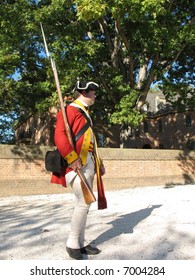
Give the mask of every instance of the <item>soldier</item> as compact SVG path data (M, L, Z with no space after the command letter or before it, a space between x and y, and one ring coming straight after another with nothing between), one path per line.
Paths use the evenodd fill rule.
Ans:
M53 173L51 181L53 183L61 184L64 186L71 186L75 196L76 202L71 221L70 232L66 245L66 250L71 258L79 260L83 259L83 254L92 255L99 254L100 250L87 243L85 239L85 232L87 216L90 206L85 203L82 191L79 177L77 173L77 169L81 169L90 187L93 188L93 184L95 172L98 174L99 182L97 177L97 186L101 185L100 193L101 197L98 205L99 209L103 209L107 207L106 199L104 193L102 182L100 177L105 173L105 170L102 162L98 157L96 141L92 128L92 122L87 109L94 104L96 96L96 91L99 87L98 83L91 82L82 82L78 81L75 88L77 99L66 107L66 113L69 125L72 132L73 139L77 135L82 131L80 137L76 142L74 148L70 144L65 129L61 110L57 115L57 119L54 138L55 143L63 158L67 161L68 165L64 171L59 175ZM86 127L84 132L83 130L84 126ZM85 123L89 123L88 127Z

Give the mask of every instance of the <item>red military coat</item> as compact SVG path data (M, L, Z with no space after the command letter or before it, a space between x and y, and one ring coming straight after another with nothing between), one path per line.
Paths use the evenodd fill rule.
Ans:
M66 134L62 112L60 111L57 115L57 119L54 137L55 144L63 157L64 157L69 165L73 162L79 157L81 158L83 166L86 164L87 156L89 150L91 138L91 128L89 127L84 134L80 137L76 143L74 149L71 145ZM66 107L66 113L69 125L72 132L72 136L75 136L82 128L86 122L86 118L82 114L76 107L70 105ZM66 187L65 174L73 170L68 167L60 175L55 173L52 174L51 183L60 184ZM78 101L80 107L86 112L84 105Z

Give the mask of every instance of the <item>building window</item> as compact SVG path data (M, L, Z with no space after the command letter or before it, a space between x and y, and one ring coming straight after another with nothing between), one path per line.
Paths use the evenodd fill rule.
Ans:
M104 135L100 133L97 133L97 141L98 147L106 147L106 139Z
M158 120L158 131L161 132L162 132L163 128L162 127L162 120Z
M186 115L186 127L191 127L191 115Z
M144 121L144 131L146 134L149 130L148 122L146 121Z

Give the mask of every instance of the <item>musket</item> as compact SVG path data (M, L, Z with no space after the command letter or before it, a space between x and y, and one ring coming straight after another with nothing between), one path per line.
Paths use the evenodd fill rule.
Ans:
M65 110L65 105L62 97L58 75L56 66L55 62L51 56L48 50L47 44L42 24L40 24L45 48L47 58L50 59L51 64L54 76L56 87L59 99L64 122L66 134L71 145L74 149L74 145L72 137ZM88 183L81 169L76 168L78 169L76 171L81 181L81 186L85 202L88 205L96 201L96 199L91 188Z

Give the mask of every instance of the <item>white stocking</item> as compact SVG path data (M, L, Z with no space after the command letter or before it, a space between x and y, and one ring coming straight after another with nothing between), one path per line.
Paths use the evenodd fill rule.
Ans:
M67 241L67 247L74 249L82 248L83 247L87 245L87 243L85 243L85 230L86 226L87 216L90 206L85 203L83 195L79 177L78 174L70 184L72 188L75 195L76 201L74 210L72 216L69 237ZM91 162L89 159L88 163L82 170L90 186L92 187L94 176L94 170L93 165L93 161Z

